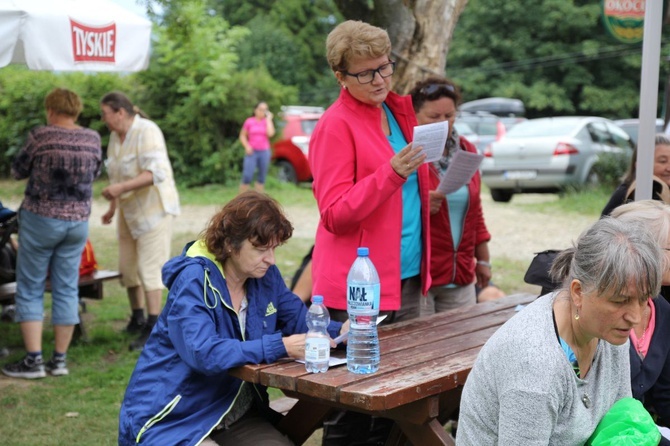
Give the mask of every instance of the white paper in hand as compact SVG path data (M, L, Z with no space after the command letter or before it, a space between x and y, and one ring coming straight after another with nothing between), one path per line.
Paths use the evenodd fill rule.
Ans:
M423 146L422 153L426 155L425 163L439 160L443 154L449 132L449 125L448 121L423 125L414 127L414 139L412 143L413 147Z
M445 195L454 192L464 185L468 183L479 167L484 157L484 156L477 153L468 152L461 150L457 150L450 160L449 165L438 186L437 191Z

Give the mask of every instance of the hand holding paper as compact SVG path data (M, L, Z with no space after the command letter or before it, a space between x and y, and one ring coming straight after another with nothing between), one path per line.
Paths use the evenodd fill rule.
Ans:
M414 139L412 143L413 147L423 146L423 150L422 153L426 155L425 162L431 162L439 160L442 157L449 133L449 125L448 121L444 121L436 123L417 126L414 127Z

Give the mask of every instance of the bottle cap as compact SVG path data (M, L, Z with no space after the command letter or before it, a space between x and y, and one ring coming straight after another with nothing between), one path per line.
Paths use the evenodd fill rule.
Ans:
M357 249L357 255L360 256L369 256L369 248L367 247L360 247L358 248Z
M321 295L314 295L311 300L313 304L323 304L323 296Z

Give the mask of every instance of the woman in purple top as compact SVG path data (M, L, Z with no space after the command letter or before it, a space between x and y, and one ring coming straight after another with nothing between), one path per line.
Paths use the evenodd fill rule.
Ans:
M269 167L271 155L269 138L275 135L275 130L273 120L273 114L269 111L267 103L263 102L259 102L254 109L254 116L247 118L242 127L239 138L245 150L245 154L243 165L242 181L240 185L240 193L248 190L253 178L256 169L258 169L258 176L254 187L256 191L264 192L264 186L265 180Z
M48 125L34 128L29 134L25 145L13 161L12 174L15 179L28 179L24 199L19 212L19 235L20 247L17 258L16 275L17 286L15 320L20 324L27 355L18 362L5 365L2 370L5 375L18 378L43 378L48 372L56 376L68 374L65 358L75 326L79 322L78 309L78 275L82 253L88 234L88 221L91 210L93 180L100 174L102 156L100 136L97 132L79 126L75 123L84 105L76 93L65 89L55 89L46 96L45 105ZM51 319L54 327L55 345L52 358L45 363L42 358L42 338L45 286L48 273L51 283L53 301Z

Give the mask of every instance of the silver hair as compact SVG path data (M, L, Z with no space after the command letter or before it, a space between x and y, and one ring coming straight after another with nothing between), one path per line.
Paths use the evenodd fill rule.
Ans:
M670 205L658 200L639 200L622 205L614 209L611 213L611 217L616 218L624 222L639 221L643 222L655 237L660 247L664 250L668 248L670 229ZM670 266L667 255L663 252L661 254L663 271L666 271Z
M655 145L670 145L670 138L669 136L663 133L657 133L655 136Z
M559 253L553 263L550 272L555 281L563 283L562 288L566 289L574 278L579 280L586 293L596 293L602 296L627 295L630 284L634 284L638 299L644 302L648 297L659 295L662 275L662 251L656 238L641 219L620 220L610 217L604 217L585 230L572 247Z

